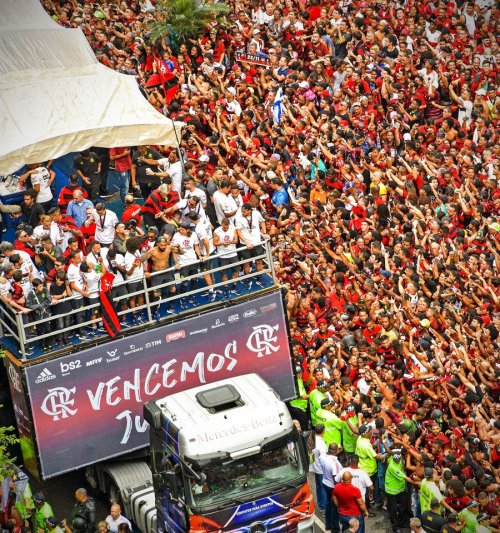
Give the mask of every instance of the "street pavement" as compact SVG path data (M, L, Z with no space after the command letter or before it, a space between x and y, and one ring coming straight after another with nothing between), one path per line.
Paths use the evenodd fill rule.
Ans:
M377 512L375 517L369 517L365 523L365 533L391 533L392 529L386 511L381 510ZM323 533L325 530L324 518L316 505L315 524L315 533ZM308 480L311 492L314 498L316 504L315 478L313 474L308 474Z

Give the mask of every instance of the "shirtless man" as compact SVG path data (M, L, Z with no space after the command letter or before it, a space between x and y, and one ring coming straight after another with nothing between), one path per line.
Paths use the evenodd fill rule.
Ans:
M141 263L151 260L152 266L151 273L147 273L146 277L151 278L151 287L156 287L171 282L175 281L173 269L169 269L169 263L171 252L182 254L183 253L179 246L171 246L169 243L170 240L168 236L161 236L157 241L155 246L142 255L140 259ZM152 291L152 300L155 301L161 299L162 288ZM155 320L160 320L160 309L161 303L156 308L153 316ZM175 294L176 290L175 283L168 287L170 295ZM174 313L169 302L167 302L166 314Z

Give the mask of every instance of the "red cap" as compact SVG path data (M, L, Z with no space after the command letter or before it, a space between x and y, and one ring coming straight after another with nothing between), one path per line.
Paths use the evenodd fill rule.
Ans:
M259 139L254 137L253 139L252 137L252 142L256 147L260 147L261 145L261 143Z

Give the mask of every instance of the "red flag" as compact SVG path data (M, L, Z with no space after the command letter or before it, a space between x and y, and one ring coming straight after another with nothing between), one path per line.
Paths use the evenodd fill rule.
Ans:
M114 303L111 297L111 287L115 276L110 272L106 272L101 279L100 292L101 312L103 324L105 328L111 337L115 337L121 330L121 326L114 305Z

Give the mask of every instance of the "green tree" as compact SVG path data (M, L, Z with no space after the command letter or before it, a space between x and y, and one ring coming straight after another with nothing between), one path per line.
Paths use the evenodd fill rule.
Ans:
M19 443L19 439L15 435L15 428L12 426L0 426L0 481L5 477L11 476L14 472L12 466L15 462L17 458L11 457L8 449L15 444ZM5 351L0 348L0 364L4 364L2 360L5 356ZM0 404L0 409L4 409L4 406Z
M11 475L15 472L12 467L17 458L13 458L8 451L9 447L19 442L18 438L14 435L15 429L13 426L2 426L0 429L0 480Z
M221 3L217 4L212 4L204 3L199 0L159 0L156 4L156 20L151 22L149 28L149 35L150 41L154 43L166 37L181 42L191 38L198 38L209 23L215 20L220 16L228 12L229 9L227 5Z

